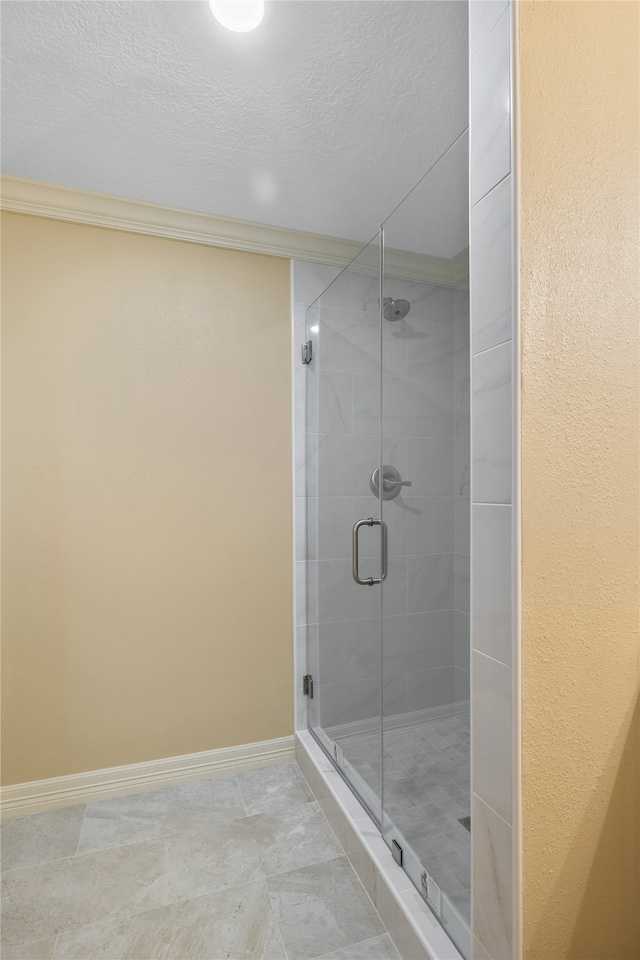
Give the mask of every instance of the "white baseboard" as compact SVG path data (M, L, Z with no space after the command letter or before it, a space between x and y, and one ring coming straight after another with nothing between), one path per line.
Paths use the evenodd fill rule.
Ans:
M271 740L117 767L103 769L55 778L5 786L0 791L0 807L3 817L20 816L66 806L175 785L184 782L232 774L246 770L293 761L295 756L294 736L290 736Z

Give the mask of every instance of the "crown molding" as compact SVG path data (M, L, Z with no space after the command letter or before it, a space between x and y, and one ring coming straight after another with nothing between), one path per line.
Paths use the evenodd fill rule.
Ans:
M369 260L377 262L378 253L372 250L371 257L359 242L190 211L168 206L124 198L16 177L3 175L0 181L0 206L5 210L22 214L83 224L280 257L344 266L360 255L365 269ZM464 282L460 263L403 251L385 250L385 271L394 276L456 286Z
M363 248L360 243L211 215L141 201L133 200L20 178L3 175L1 179L1 205L3 209L29 215L126 231L275 256L308 260L339 265L348 263Z
M468 288L468 265L466 254L449 260L425 256L408 251L385 247L384 254L384 271L386 276L461 288ZM379 262L380 258L379 245L376 238L374 242L361 249L351 268L354 272L375 273L379 272Z

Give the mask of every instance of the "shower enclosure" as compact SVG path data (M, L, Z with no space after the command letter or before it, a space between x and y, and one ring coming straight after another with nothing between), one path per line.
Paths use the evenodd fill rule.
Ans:
M302 358L306 397L305 438L306 613L307 671L306 682L308 727L370 813L394 855L463 954L469 955L470 885L469 652L469 471L468 140L463 132L382 225L376 236L308 308Z

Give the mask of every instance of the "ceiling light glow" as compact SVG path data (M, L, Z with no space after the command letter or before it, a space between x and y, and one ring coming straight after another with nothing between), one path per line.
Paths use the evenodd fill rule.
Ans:
M227 28L235 32L247 32L256 28L264 18L264 0L208 0L212 12L217 21Z

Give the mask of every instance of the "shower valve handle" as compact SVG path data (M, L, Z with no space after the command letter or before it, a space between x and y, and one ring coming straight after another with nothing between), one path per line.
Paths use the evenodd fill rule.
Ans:
M403 480L399 472L395 467L385 464L382 468L382 498L385 500L395 499L400 493L401 487L408 487L412 485L411 481ZM377 467L373 472L370 479L370 489L377 499L380 495L379 479L380 477L380 468Z

